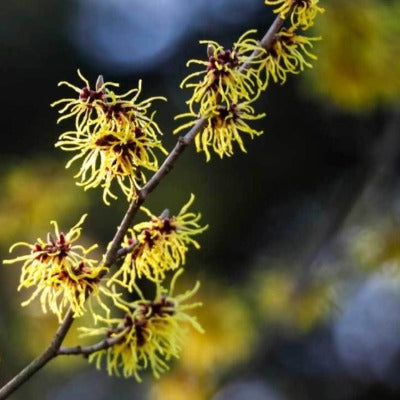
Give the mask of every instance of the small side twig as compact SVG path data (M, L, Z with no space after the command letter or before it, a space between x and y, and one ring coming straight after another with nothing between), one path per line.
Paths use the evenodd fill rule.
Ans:
M125 247L121 247L117 252L117 258L123 257L124 256L129 253L133 251L138 244L139 243L136 239L131 245Z
M57 352L57 355L80 355L87 356L91 354L101 350L105 350L122 341L124 337L121 333L121 335L113 338L108 338L101 341L92 345L83 347L84 346L66 347L60 347Z

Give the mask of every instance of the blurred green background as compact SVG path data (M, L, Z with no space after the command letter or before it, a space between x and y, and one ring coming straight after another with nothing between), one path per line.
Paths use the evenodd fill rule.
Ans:
M63 399L236 400L398 399L400 395L400 205L399 170L400 138L400 2L393 0L321 1L327 12L318 19L312 34L324 36L314 47L319 59L312 70L290 78L284 86L270 86L255 108L268 116L256 125L266 133L253 141L244 140L248 153L221 160L214 156L209 164L193 148L187 149L173 171L149 198L147 205L155 214L167 207L177 212L193 192L197 196L192 210L200 210L210 229L200 237L201 251L192 250L188 256L185 289L198 279L203 283L199 296L205 304L198 314L207 334L190 334L180 361L158 382L149 373L140 385L133 380L105 376L81 358L61 358L52 362L10 398L15 399ZM0 8L0 88L2 143L1 147L0 258L8 258L8 247L17 240L30 242L45 235L53 218L66 230L86 211L90 214L85 226L85 241L107 245L127 206L123 199L107 207L102 203L100 190L83 191L73 183L73 170L63 169L68 155L53 147L59 134L72 126L56 126L57 113L48 104L71 93L55 85L62 79L78 85L77 67L93 82L100 73L108 80L120 82L123 91L136 86L139 78L144 80L143 96L166 95L170 102L159 105L158 120L163 131L165 147L170 150L176 141L171 132L176 126L172 117L186 111L184 102L190 94L177 89L180 81L188 72L184 65L189 58L205 58L205 48L197 44L200 39L214 39L228 46L247 29L258 28L261 37L273 19L272 11L259 0L151 0L44 0L36 1L3 2ZM1 266L0 317L0 383L6 382L44 348L56 330L56 317L42 315L38 303L22 309L19 305L29 293L17 292L19 265ZM74 329L66 341L75 345L79 340Z

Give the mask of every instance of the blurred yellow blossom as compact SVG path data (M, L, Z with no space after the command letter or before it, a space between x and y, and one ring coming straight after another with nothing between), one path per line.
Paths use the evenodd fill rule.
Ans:
M297 288L296 274L283 271L270 270L256 275L254 284L251 288L259 308L260 318L267 322L289 327L291 333L301 333L309 330L325 318L329 309L329 300L331 293L331 288L329 284L321 282L311 282L304 287Z
M379 268L385 265L390 265L396 267L400 267L400 228L396 222L382 218L380 221L371 222L368 226L361 228L352 235L352 240L348 242L349 252L351 256L355 259L360 266L371 270Z
M187 338L180 361L180 367L198 375L207 374L211 380L213 375L244 361L251 355L256 337L255 329L247 304L242 300L236 291L232 292L228 289L220 286L216 286L201 298L206 306L198 311L198 316L205 330L205 334L201 335L195 332Z
M312 88L319 94L325 97L341 108L353 110L360 110L398 100L400 95L400 3L395 1L367 0L361 2L342 0L337 0L329 2L329 12L319 19L318 30L324 38L317 50L319 61L313 71L308 74L310 81L306 89Z
M70 177L61 167L60 163L42 156L23 162L15 162L10 170L2 172L1 183L3 190L7 195L0 198L0 243L8 242L18 237L22 234L29 236L34 235L38 231L42 231L47 228L47 218L56 218L64 223L67 215L72 214L87 206L88 198L71 182Z
M175 370L152 384L152 388L149 396L149 400L187 400L190 393L190 400L208 400L212 391L212 381L188 372L189 371Z

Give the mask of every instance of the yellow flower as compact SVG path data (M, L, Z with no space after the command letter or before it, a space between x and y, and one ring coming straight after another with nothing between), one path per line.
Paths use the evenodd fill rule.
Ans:
M156 281L164 278L166 270L174 270L185 264L186 260L186 252L188 251L189 245L193 245L196 249L200 249L199 243L191 237L206 231L208 226L201 227L198 222L202 215L187 211L195 199L193 193L188 202L183 206L178 215L170 217L167 215L156 216L144 207L140 208L152 219L150 221L137 224L128 233L124 239L123 246L128 247L133 245L133 250L126 255L122 265L109 281L108 284L117 283L125 287L129 290L133 289L136 276L140 278L143 274L148 279Z
M137 126L147 126L148 134L157 140L157 133L161 134L158 126L153 120L154 113L149 117L147 113L154 100L166 100L166 98L158 96L150 98L140 102L137 101L142 89L142 81L139 79L138 88L130 90L122 95L118 95L108 87L119 87L119 83L109 82L103 82L103 78L100 76L96 83L96 89L91 89L88 81L78 70L78 74L85 84L84 88L80 88L64 81L60 82L59 85L65 85L71 88L79 94L78 98L70 98L62 99L52 103L53 107L62 104L66 104L58 113L65 114L56 121L58 122L71 117L75 117L76 130L80 133L87 130L93 133L99 130L123 130L123 126L132 122Z
M87 189L103 186L103 201L109 205L109 198L116 198L111 189L112 181L116 180L129 201L135 197L137 190L146 180L143 169L154 171L158 169L158 161L154 151L157 149L167 154L158 138L162 134L154 118L155 112L148 115L149 110L154 100L165 99L161 97L152 97L139 103L138 98L141 92L142 84L140 80L137 88L119 96L107 87L119 85L114 83L104 83L101 78L96 85L96 90L90 89L89 82L77 71L79 75L86 85L82 90L66 82L61 82L79 93L79 99L63 99L52 104L66 104L60 113L68 113L59 120L75 116L76 130L63 133L55 145L63 150L78 152L67 164L67 169L75 160L81 160L82 164L78 173L75 177L81 179L77 184Z
M287 29L283 28L276 36L271 46L264 55L263 62L260 66L259 73L264 72L266 76L264 88L267 86L270 75L275 83L279 82L282 84L286 82L287 74L298 74L306 68L304 67L312 68L312 64L306 60L306 56L314 61L318 58L307 49L313 47L313 41L317 41L321 39L320 37L307 37L296 34L293 28Z
M230 157L233 153L233 143L236 142L242 151L246 152L241 135L243 133L250 135L251 138L261 135L264 131L258 131L250 127L247 122L263 118L266 114L260 114L256 115L251 103L259 97L257 96L251 101L245 101L241 103L234 103L214 106L210 111L206 117L207 121L205 126L200 133L196 135L195 140L197 152L204 151L206 156L206 160L209 161L211 157L209 147L211 147L221 158L225 155ZM190 117L192 121L184 124L175 130L174 134L191 127L197 122L195 113L185 113L177 116L175 119Z
M74 116L77 130L80 131L84 130L86 124L88 124L94 117L95 121L102 113L102 109L105 103L107 88L109 86L118 86L118 84L110 82L106 83L102 82L101 76L96 83L95 89L91 89L88 81L81 73L79 69L78 69L77 73L85 85L82 89L65 81L59 82L58 86L65 85L72 89L79 94L78 98L65 98L52 103L51 106L63 105L63 108L58 112L61 114L67 113L60 117L57 122Z
M178 358L187 329L191 327L198 331L202 332L202 328L194 317L186 312L201 305L201 303L183 304L196 293L199 287L198 282L193 289L177 296L173 295L174 287L176 280L183 271L182 269L177 272L172 280L169 291L167 291L157 283L157 292L154 300L145 300L140 292L141 299L130 303L124 301L117 296L113 296L114 304L126 314L121 318L97 318L107 326L99 328L81 328L85 335L104 335L109 338L122 338L111 347L89 355L89 362L95 362L98 369L100 368L104 359L109 375L122 375L126 377L134 377L141 382L139 373L150 366L156 379L169 368L167 362L173 358Z
M82 164L79 171L74 177L81 179L76 183L86 189L102 186L103 190L103 199L106 205L110 204L108 198L117 198L110 187L115 179L129 201L136 196L137 189L146 181L142 168L153 171L158 170L158 161L154 150L159 150L166 153L160 141L153 139L150 122L141 127L129 122L119 130L101 130L95 134L74 132L67 132L61 135L56 145L66 151L72 151L79 152L66 164L67 169L76 161L81 160Z
M154 121L155 110L149 117L147 114L149 109L152 105L152 101L159 100L167 101L166 97L158 96L154 96L138 103L138 97L140 96L142 89L142 80L139 80L137 89L133 89L122 95L117 95L112 91L107 91L106 101L101 110L102 118L106 121L108 130L117 131L122 129L127 124L132 123L136 126L141 127L146 127L147 136L157 140L157 136L162 134L158 126Z
M10 247L10 253L17 247L21 246L30 248L30 254L20 256L10 260L4 260L3 264L12 264L18 262L23 262L18 290L25 288L36 288L28 300L22 303L23 307L29 304L39 295L43 312L47 313L47 307L62 320L65 311L68 307L72 308L75 317L82 315L85 309L84 305L87 294L91 291L98 293L97 285L99 280L99 275L105 268L95 266L96 260L86 258L87 254L98 246L94 245L87 249L80 245L74 244L79 238L81 234L81 226L87 216L85 214L76 225L67 233L60 232L57 223L53 221L55 236L49 234L46 241L39 238L34 244L19 242Z
M274 13L279 14L282 19L285 19L290 13L290 20L293 27L301 27L304 31L314 25L314 20L318 13L322 13L326 10L318 6L319 0L265 0L265 5L277 6L278 8L274 9Z
M193 88L193 95L187 102L192 113L194 113L194 105L199 105L200 114L208 114L221 100L229 104L243 98L248 100L257 94L262 85L255 70L247 67L259 64L261 55L264 50L259 46L259 42L255 39L247 37L256 32L255 30L250 30L241 36L238 41L234 44L232 49L226 49L219 44L213 41L200 41L201 44L207 44L208 48L207 52L209 57L208 61L198 60L190 60L187 65L194 64L198 64L205 67L200 71L194 72L185 78L181 84L181 88ZM255 51L260 51L259 55L253 58L249 62L249 56ZM198 82L192 83L191 81L204 74L204 78ZM246 63L247 68L242 68Z

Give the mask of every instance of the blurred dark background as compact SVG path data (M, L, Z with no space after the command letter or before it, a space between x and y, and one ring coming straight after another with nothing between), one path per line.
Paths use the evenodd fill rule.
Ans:
M157 214L167 207L177 212L193 192L197 197L192 209L200 211L211 228L199 238L203 249L188 254L187 285L200 278L202 285L200 296L205 304L198 317L208 332L203 336L190 336L181 360L159 381L147 375L143 383L107 376L82 359L56 359L10 398L15 399L87 399L215 400L400 399L400 284L398 271L400 252L400 192L399 188L400 118L400 4L396 1L367 0L355 2L333 0L322 2L326 10L309 35L324 37L313 49L318 56L313 69L289 78L285 86L271 85L255 106L268 117L254 124L266 133L255 140L245 139L246 155L237 149L233 157L220 160L216 155L206 164L204 155L189 147L172 172L148 200L147 207ZM151 0L100 0L32 1L2 2L0 9L0 114L2 135L1 156L0 241L1 259L8 258L7 247L18 240L30 242L46 232L52 219L69 228L84 211L90 214L85 230L86 239L107 245L127 206L122 198L108 207L101 202L101 190L83 191L73 183L74 168L63 169L69 155L53 147L60 133L72 127L68 122L56 125L57 113L49 104L72 93L56 86L63 79L79 86L78 67L93 83L98 74L121 85L122 92L136 86L138 79L143 79L143 98L158 94L168 97L168 103L159 103L158 121L164 133L164 146L170 151L176 141L174 116L187 110L184 103L190 94L177 88L187 73L186 60L206 57L205 48L197 40L212 39L229 46L246 30L256 27L261 38L275 16L262 0ZM28 294L17 292L19 265L1 266L0 317L0 382L4 383L42 350L56 329L55 317L42 315L38 305L19 307ZM73 331L67 341L75 344L79 339Z

